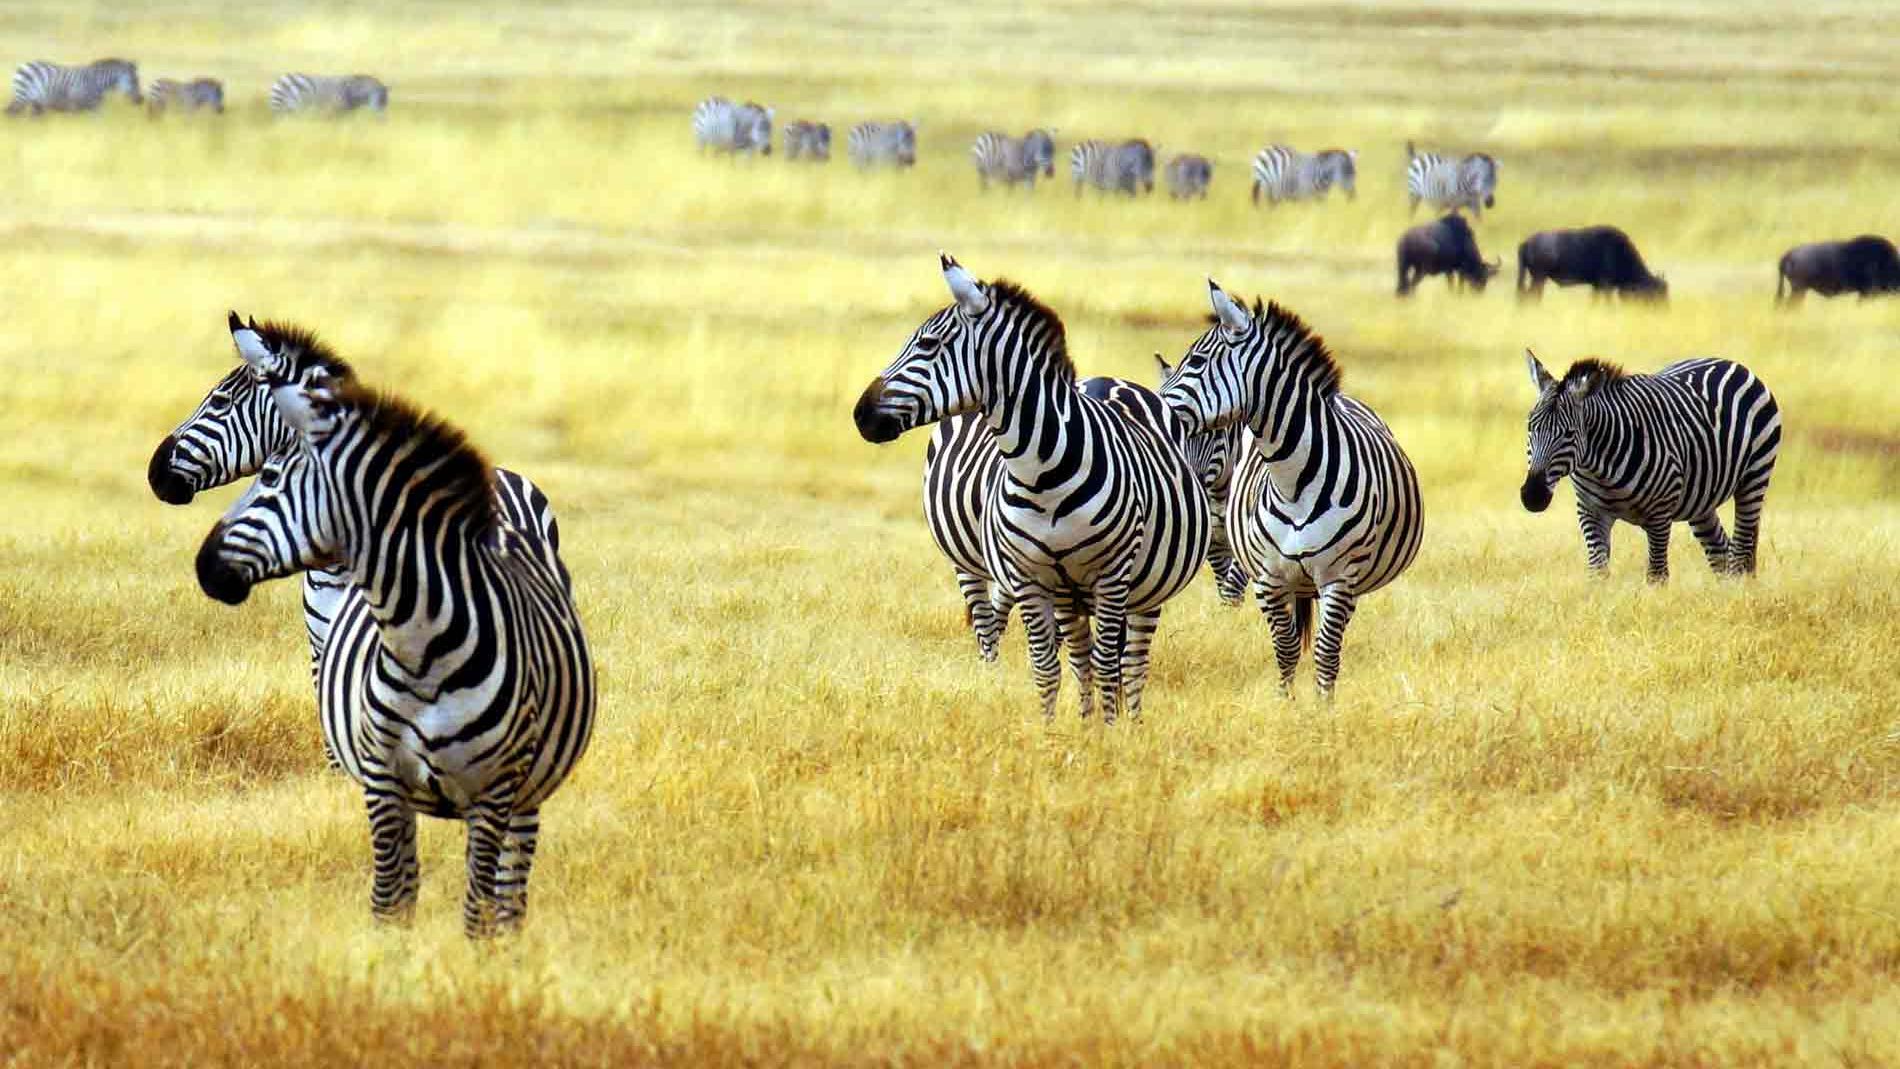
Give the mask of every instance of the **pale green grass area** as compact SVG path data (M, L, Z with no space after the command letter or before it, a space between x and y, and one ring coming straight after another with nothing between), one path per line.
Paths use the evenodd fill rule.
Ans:
M1795 242L1900 230L1893 102L1900 18L1887 4L1553 4L1161 4L444 5L407 0L374 14L291 5L13 6L0 11L0 58L137 57L144 76L221 75L232 110L222 121L150 121L131 111L0 126L0 823L0 1050L26 1064L358 1063L387 1049L424 1064L711 1062L1488 1064L1893 1064L1900 1056L1900 720L1893 639L1900 601L1900 301L1811 300L1796 312L1773 308L1774 260ZM849 405L943 294L937 248L984 276L1017 278L1061 313L1083 372L1146 378L1202 329L1206 278L1288 303L1330 339L1351 390L1390 421L1422 475L1428 536L1410 573L1360 605L1334 706L1276 693L1264 623L1196 584L1166 611L1143 724L1102 726L1038 717L1017 627L998 666L981 665L918 504L923 431L882 449L856 438ZM595 747L547 810L529 931L496 949L460 937L461 829L425 822L423 898L414 930L380 931L368 921L369 845L358 791L323 769L294 582L227 609L197 591L191 556L234 489L169 509L143 485L149 451L231 363L226 308L312 326L374 382L440 409L553 497L604 689ZM1638 532L1620 526L1609 578L1586 577L1568 491L1541 517L1521 511L1527 344L1554 368L1596 354L1642 369L1705 352L1742 359L1775 388L1787 422L1756 581L1718 582L1680 529L1667 588L1646 587ZM1035 193L978 195L965 147L978 130L1038 125L1076 137L1137 135L1217 161L1212 199L1192 205L1072 197L1065 172ZM1393 297L1392 246L1408 221L1401 179L1405 139L1502 160L1498 205L1476 228L1506 272L1486 295ZM1537 228L1618 223L1673 286L1667 308L1624 307L1553 288L1537 306L1511 296L1515 243ZM714 91L832 122L838 158L827 168L697 158L687 116ZM1358 200L1255 211L1245 201L1250 154L1277 140L1361 149ZM386 120L271 123L262 94L282 69L378 72L393 88ZM842 158L852 121L914 116L923 155L914 174L856 175Z

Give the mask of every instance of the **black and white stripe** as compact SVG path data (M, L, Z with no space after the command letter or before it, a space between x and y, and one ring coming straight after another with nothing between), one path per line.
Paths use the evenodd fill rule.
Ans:
M1281 684L1289 688L1304 645L1312 642L1318 689L1329 697L1337 679L1343 634L1360 598L1395 580L1414 560L1422 538L1422 513L1416 472L1388 428L1368 407L1340 391L1340 373L1322 340L1293 314L1275 305L1249 313L1210 281L1210 299L1218 321L1192 346L1165 392L1167 403L1190 431L1219 430L1243 421L1253 437L1238 464L1228 501L1228 531L1240 566L1251 578L1272 628ZM1310 616L1317 601L1320 618L1315 632Z
M1210 530L1206 557L1209 570L1215 578L1218 597L1222 603L1231 606L1239 605L1247 585L1246 575L1236 561L1227 531L1227 506L1236 466L1248 447L1250 436L1244 423L1237 421L1225 429L1188 433L1176 420L1181 448L1191 468L1197 472L1209 502ZM1178 369L1170 366L1161 353L1156 353L1160 390L1165 398L1167 386L1178 376Z
M1607 568L1612 524L1619 519L1644 529L1648 545L1648 579L1660 583L1667 579L1671 524L1686 521L1716 573L1742 575L1755 572L1761 510L1782 439L1779 406L1766 385L1742 364L1702 357L1670 364L1654 374L1632 374L1593 358L1576 362L1556 380L1528 349L1527 366L1538 395L1528 419L1529 470L1520 494L1526 509L1539 513L1549 506L1554 485L1567 475L1572 479L1589 568L1598 573ZM1725 533L1716 508L1734 500L1733 532Z
M151 84L147 94L148 109L154 115L170 110L189 112L205 109L221 114L224 109L224 93L222 83L216 79L198 78L187 82L162 77Z
M1134 196L1142 192L1152 192L1154 184L1155 150L1146 140L1133 139L1117 143L1092 139L1075 144L1070 155L1070 168L1076 194L1080 196L1085 185L1103 192L1114 191Z
M1139 715L1151 643L1163 603L1189 583L1204 557L1208 528L1207 497L1176 443L1177 430L1156 393L1135 383L1097 378L1078 385L1060 319L1021 288L1006 282L980 283L946 255L941 265L954 302L922 323L899 355L862 394L852 415L866 441L888 442L911 428L980 410L1003 456L1003 479L984 513L984 559L1000 611L1013 604L1021 610L1044 715L1053 716L1059 680L1058 646L1066 648L1082 694L1082 715L1091 715L1098 684L1104 720L1112 720L1125 704L1131 715Z
M972 411L938 421L927 446L923 475L925 520L934 541L951 564L966 608L966 620L975 635L982 660L994 662L1008 618L1007 605L1000 612L993 601L990 570L982 552L987 508L1001 486L1003 467L996 437L980 412Z
M831 131L828 124L799 120L788 124L783 128L784 155L787 160L806 160L817 163L829 162L831 147ZM765 117L769 124L770 118L769 111Z
M28 62L16 69L12 81L12 98L7 110L8 115L27 113L38 115L46 111L68 112L97 110L108 93L119 92L136 105L142 100L136 63L110 57L82 66L67 66L45 61Z
M904 120L863 122L853 127L848 136L848 156L860 170L877 166L912 167L916 160L916 129L914 123Z
M1211 182L1212 164L1206 157L1196 154L1178 154L1169 161L1165 170L1165 178L1172 199L1205 199Z
M1309 155L1282 144L1275 144L1262 149L1253 160L1251 199L1256 207L1264 197L1272 207L1280 202L1324 198L1335 185L1342 188L1349 200L1355 197L1357 150L1326 149Z
M1002 132L987 131L978 135L972 144L970 154L982 189L987 190L993 179L1013 188L1020 182L1027 181L1033 190L1037 170L1026 157L1023 142Z
M304 112L344 112L366 108L378 113L386 112L390 91L380 80L370 75L324 76L301 73L287 73L276 79L269 90L268 99L270 110L277 114Z
M775 109L750 102L738 104L722 96L713 96L702 101L696 106L692 121L695 140L699 150L732 155L771 155L772 125Z
M263 466L257 479L206 538L198 557L198 581L209 596L240 604L254 584L337 559L364 593L361 606L375 626L360 650L333 641L324 659L354 658L352 671L324 674L339 685L320 694L325 709L355 704L355 738L375 857L372 909L379 919L406 919L413 910L419 879L415 834L416 813L463 820L468 834L468 884L463 913L465 933L479 938L519 924L527 906L527 883L539 832L539 809L582 757L591 735L596 691L591 657L570 593L542 555L496 513L489 465L458 431L397 399L350 380L293 380L273 335L240 325L232 316L233 338L248 363L264 374L282 414L299 434L300 448Z
M1488 154L1471 154L1459 159L1434 153L1419 153L1408 140L1406 148L1408 158L1406 182L1411 212L1415 212L1421 200L1436 207L1454 210L1467 207L1476 215L1482 215L1481 209L1494 206L1498 174L1498 162Z

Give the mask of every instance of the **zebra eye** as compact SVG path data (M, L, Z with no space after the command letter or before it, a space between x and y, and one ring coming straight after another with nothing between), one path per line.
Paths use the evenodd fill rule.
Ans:
M208 406L208 411L214 414L222 413L231 406L231 398L225 393L213 393L209 399Z
M267 466L260 471L259 478L260 484L266 488L276 488L281 480L281 470L274 466Z

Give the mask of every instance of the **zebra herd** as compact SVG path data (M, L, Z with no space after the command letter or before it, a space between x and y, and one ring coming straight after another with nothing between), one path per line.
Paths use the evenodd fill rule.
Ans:
M1390 428L1374 411L1341 390L1342 370L1321 337L1287 309L1256 300L1250 309L1208 280L1212 323L1172 366L1158 354L1160 390L1116 378L1079 378L1060 318L1017 283L979 281L947 254L939 262L952 302L924 321L855 402L853 422L864 440L882 444L924 424L936 424L924 461L924 512L932 536L954 570L983 659L992 661L1012 608L1022 617L1043 715L1054 716L1062 650L1079 687L1081 715L1139 715L1151 648L1163 606L1207 562L1223 602L1236 605L1249 585L1269 622L1280 686L1290 692L1298 661L1311 649L1319 694L1330 697L1337 683L1344 634L1361 598L1394 582L1415 559L1423 539L1422 500L1416 471ZM1561 478L1573 479L1589 569L1606 570L1611 526L1619 519L1642 528L1649 541L1649 581L1665 582L1671 525L1687 521L1717 574L1753 574L1761 509L1781 441L1779 408L1765 384L1739 363L1705 358L1673 363L1654 375L1632 374L1596 359L1579 360L1558 380L1527 350L1536 399L1528 418L1528 471L1520 496L1527 511L1541 512ZM1733 533L1724 530L1715 508L1734 500Z
M86 112L98 110L109 95L119 94L133 104L144 103L153 115L169 111L224 113L225 97L223 82L205 76L185 81L162 77L151 83L148 93L142 94L137 67L133 61L111 58L80 66L67 66L44 61L27 62L16 69L12 82L12 99L6 110L9 115L40 115L46 112ZM325 76L291 73L280 76L269 88L267 98L270 110L277 114L301 112L341 112L366 109L380 114L387 109L389 90L381 81L369 75Z

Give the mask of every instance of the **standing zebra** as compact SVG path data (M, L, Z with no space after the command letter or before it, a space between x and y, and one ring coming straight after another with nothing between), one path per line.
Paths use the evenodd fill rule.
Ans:
M1235 558L1227 529L1227 507L1236 466L1250 447L1251 436L1243 422L1237 421L1225 429L1186 433L1177 422L1183 452L1191 467L1198 473L1209 502L1210 530L1206 557L1209 569L1214 576L1219 600L1230 607L1240 605L1248 580ZM1154 353L1162 396L1179 373L1160 353Z
M980 283L947 255L940 262L954 302L928 318L855 404L853 420L865 441L887 443L913 427L979 410L1002 451L1003 478L984 515L984 557L999 609L1020 606L1043 713L1052 718L1059 684L1058 645L1065 646L1081 692L1081 713L1090 716L1098 683L1104 721L1113 721L1125 702L1130 715L1139 716L1152 637L1164 602L1188 584L1202 561L1208 532L1207 500L1175 441L1176 429L1155 393L1133 383L1095 378L1078 389L1061 319L1025 291L1009 282Z
M1022 138L1022 149L1024 160L1030 171L1029 177L1032 188L1037 175L1047 178L1052 178L1054 173L1055 147L1053 137L1049 131L1039 128L1030 131Z
M255 474L268 459L282 460L299 447L296 433L280 412L260 373L242 362L213 386L192 413L158 445L148 466L148 482L155 496L168 504L189 504L195 495ZM354 621L355 636L344 626L339 642L356 645L373 624L359 608L362 596L341 568L311 568L303 574L303 611L311 652L312 674L320 695L325 686L322 669L329 638L347 616ZM496 468L494 488L497 508L503 519L525 535L561 577L564 587L571 584L559 554L559 527L547 498L533 482L512 471ZM354 369L306 331L278 324L257 325L253 319L250 329L269 339L287 366L285 377L308 383L355 378ZM349 721L336 723L321 719L326 760L354 776L361 764L353 759L355 730Z
M591 657L569 592L541 554L496 512L488 463L460 431L390 395L371 390L354 380L293 381L267 334L240 326L233 315L233 336L246 361L263 373L302 446L285 459L266 462L254 483L207 536L196 561L200 585L210 597L240 604L255 584L327 561L340 561L365 594L361 605L375 623L349 687L323 693L324 703L353 702L375 863L371 908L379 919L408 919L420 881L414 832L416 812L466 821L468 885L463 912L465 934L479 939L520 924L543 804L587 749L594 715L595 683Z
M827 124L798 120L787 125L783 131L783 136L786 160L806 159L816 163L828 162L830 156L831 130ZM767 111L766 118L769 123L771 114Z
M1714 358L1689 359L1668 365L1655 374L1630 374L1597 359L1575 361L1560 381L1552 377L1528 348L1527 365L1538 397L1528 417L1529 467L1520 500L1530 512L1541 512L1550 505L1554 485L1567 474L1572 478L1589 567L1598 574L1607 569L1612 524L1619 519L1643 528L1648 539L1648 581L1661 584L1668 577L1668 546L1672 522L1687 522L1717 574L1754 574L1761 510L1782 437L1778 406L1766 384L1741 364ZM1734 499L1733 537L1725 533L1716 509Z
M731 155L756 153L767 156L771 154L772 126L775 110L750 102L738 104L722 96L712 96L697 104L692 121L697 148Z
M979 177L981 189L987 191L991 180L1001 181L1013 189L1019 181L1027 181L1033 190L1035 179L1035 166L1026 158L1024 142L997 131L987 131L978 135L971 146L970 154Z
M1276 206L1281 200L1323 199L1334 185L1341 186L1349 200L1355 198L1356 150L1328 149L1309 155L1282 144L1275 144L1262 149L1253 160L1251 200L1256 207L1264 194L1270 206Z
M1471 154L1458 161L1439 154L1417 152L1413 143L1408 141L1406 147L1408 160L1406 180L1411 212L1415 212L1421 201L1427 201L1438 207L1453 209L1469 207L1475 216L1481 216L1481 205L1486 208L1494 206L1498 172L1497 160L1488 154Z
M1221 429L1238 420L1245 423L1255 442L1242 459L1228 499L1228 535L1271 624L1281 685L1289 690L1303 647L1312 644L1319 693L1330 698L1337 678L1344 632L1360 598L1397 578L1415 558L1422 536L1422 511L1416 472L1387 426L1370 408L1340 391L1341 372L1322 340L1292 313L1274 304L1251 314L1209 280L1210 298L1218 321L1191 347L1165 392L1166 401L1189 430ZM1320 616L1315 634L1311 613L1317 600Z
M300 73L289 73L281 76L272 84L268 96L270 110L279 115L300 112L343 112L366 108L381 114L387 110L389 90L378 78L361 74L345 76L319 76Z
M224 110L224 95L222 83L216 79L200 78L187 82L162 77L152 83L147 94L148 111L154 116L170 110L190 112L205 109L221 114Z
M1145 140L1133 139L1118 143L1091 139L1074 145L1069 159L1076 195L1080 196L1086 184L1100 191L1118 191L1134 196L1141 192L1152 192L1154 183L1155 155L1153 147Z
M68 112L97 110L107 93L120 92L135 105L142 101L136 64L127 60L112 58L98 60L88 65L69 67L45 61L28 62L17 68L12 81L12 99L7 109L9 115L28 113L39 115L45 111Z
M1195 154L1177 154L1167 165L1165 175L1171 199L1205 199L1211 182L1212 164L1206 157Z
M914 166L916 158L916 132L914 123L902 120L886 122L876 121L863 122L853 127L848 136L848 154L855 165L861 169L882 165L906 168Z

